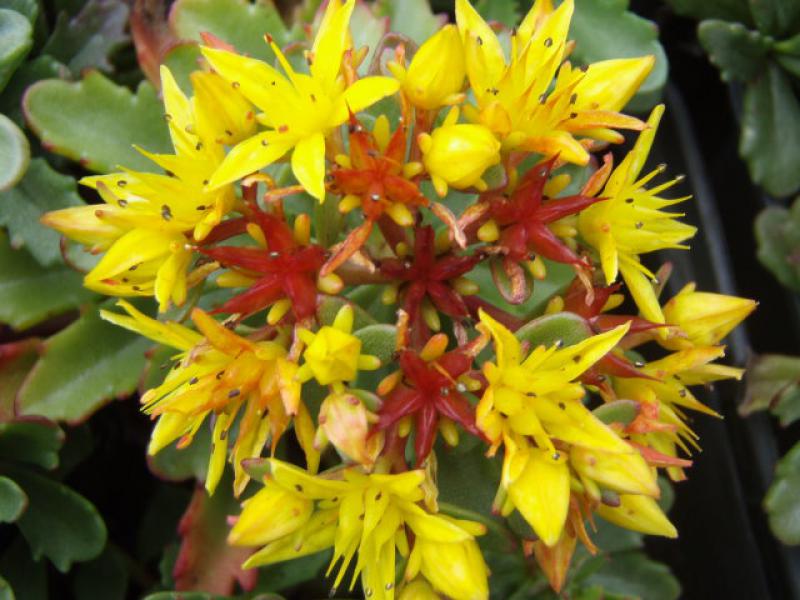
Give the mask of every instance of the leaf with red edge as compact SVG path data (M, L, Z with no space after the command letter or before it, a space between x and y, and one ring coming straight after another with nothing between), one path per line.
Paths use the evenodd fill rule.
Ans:
M15 416L14 399L28 372L34 365L41 349L41 341L37 338L29 338L16 342L0 345L0 422L8 421Z
M256 582L257 573L254 569L243 571L240 566L252 552L253 548L240 548L227 545L226 539L229 532L228 517L238 512L239 507L231 492L232 487L229 475L222 481L215 494L209 497L201 486L197 488L178 526L182 542L173 573L176 589L181 592L194 590L226 595L233 593L237 581L245 591L252 589Z

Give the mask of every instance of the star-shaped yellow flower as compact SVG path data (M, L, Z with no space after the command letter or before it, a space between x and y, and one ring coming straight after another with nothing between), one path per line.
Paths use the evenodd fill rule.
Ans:
M292 150L291 165L295 177L308 193L323 202L325 195L325 168L326 136L348 120L350 112L356 113L398 90L400 85L394 78L374 76L349 82L342 71L342 62L349 45L349 24L356 0L330 0L308 59L310 65L309 74L295 72L273 40L269 41L284 71L285 76L267 63L224 50L207 47L202 48L202 53L216 71L262 111L257 118L268 130L254 135L234 147L211 179L209 187L214 189L242 178L271 164Z

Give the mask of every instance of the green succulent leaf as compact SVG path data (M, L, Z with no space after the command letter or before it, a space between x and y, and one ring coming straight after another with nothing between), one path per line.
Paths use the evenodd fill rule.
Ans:
M0 297L4 298L0 305L0 321L18 330L24 329L48 318L76 308L92 299L94 295L82 287L82 279L79 274L64 266L43 269L27 251L12 249L6 232L0 232ZM58 289L58 293L45 293L54 291Z
M28 504L28 499L24 491L12 480L4 476L0 476L0 522L12 523L16 521L24 512ZM4 586L0 585L0 599L2 599L2 592Z
M33 26L39 14L39 3L35 0L0 0L0 8L16 11L26 17Z
M532 348L542 345L550 346L560 343L566 346L573 345L591 336L592 332L585 319L575 314L567 312L562 312L540 317L526 324L515 332L515 336L521 341L529 342Z
M588 577L580 579L581 592L570 597L585 599L596 597L605 598L638 598L650 600L676 600L680 597L681 589L679 582L671 572L667 565L650 560L643 552L633 552L614 553L610 557L602 556L594 557L584 563L584 569L595 569ZM601 596L594 596L599 591Z
M795 33L800 25L800 4L792 0L748 0L749 8L756 25L763 33L777 37L781 37L789 33Z
M751 26L753 22L747 0L666 0L676 13L699 20L708 19L718 19L738 22Z
M152 152L170 151L168 132L163 117L163 108L152 85L142 81L134 95L127 89L114 83L96 71L91 71L80 82L70 82L54 79L40 81L29 88L23 100L23 106L28 123L47 149L77 161L90 170L102 173L113 172L119 165L138 170L152 170L155 165L135 150L134 144Z
M4 115L0 113L0 194L17 184L24 175L30 160L30 148L26 137L16 124Z
M362 346L361 353L376 356L380 359L382 365L390 364L396 348L397 334L397 327L385 324L377 324L368 326L355 331L353 335L362 341Z
M800 77L800 33L788 39L777 43L772 46L773 52L773 57L783 68L796 77Z
M572 56L579 65L609 59L639 57L653 54L657 60L651 72L627 107L630 111L647 111L659 101L667 78L668 62L663 48L658 40L658 30L655 24L627 10L629 4L627 0L576 0L574 14L570 28L570 38L577 42Z
M741 24L712 19L701 22L698 27L698 36L710 59L720 70L722 79L726 81L738 80L744 82L748 82L759 76L765 67L770 49L770 41L764 38L759 32L749 30Z
M317 313L317 317L321 325L332 325L338 312L344 305L348 304L353 307L354 315L354 330L358 330L370 325L375 325L378 323L369 313L359 306L340 297L330 296L325 296L322 301L318 304Z
M8 228L12 247L17 249L23 247L44 267L51 267L63 263L60 246L61 237L59 233L41 224L38 220L45 212L84 204L76 192L76 184L73 178L59 173L52 169L44 159L38 158L32 161L24 178L13 188L0 194L0 225Z
M389 17L390 23L389 30L405 35L417 44L421 44L442 27L445 17L435 15L427 0L406 0L399 2L388 0L379 0L376 4L375 9L378 15Z
M769 518L770 526L775 536L785 544L794 545L800 544L800 492L800 443L798 443L778 462L774 480L767 492L764 502L764 507Z
M59 465L59 452L64 440L63 431L55 424L45 419L33 418L26 418L0 424L0 456L3 460L20 462L35 465L51 471Z
M776 64L769 64L758 79L746 88L745 94L739 151L748 163L751 179L771 194L777 196L789 195L800 187L800 153L785 150L800 146L800 103L793 89L792 82L784 71Z
M0 8L0 91L3 90L14 72L31 49L33 42L33 31L30 20L15 10L10 10L6 8Z
M760 262L785 286L800 292L800 201L796 200L793 206L789 209L777 206L768 207L759 214L755 222L755 231L758 248L757 255Z
M15 600L15 596L13 590L8 582L0 575L0 600Z
M102 320L95 310L90 310L65 329L46 341L43 355L26 380L17 398L17 407L20 414L41 415L51 419L73 423L84 420L102 405L114 398L126 396L134 390L145 366L144 352L151 343L142 337Z
M788 426L800 417L800 357L777 355L762 355L752 361L747 369L745 399L738 411L745 416L760 410L769 410L780 419L781 425Z
M510 28L516 27L521 18L517 0L478 0L475 5L476 9L485 20L498 22Z
M274 57L272 51L264 40L264 34L270 34L281 48L296 39L298 35L288 30L275 6L271 0L259 0L252 2L245 0L177 0L172 6L169 19L172 30L180 39L200 41L200 33L208 32L234 46L238 51L260 59L272 61Z
M102 519L93 505L82 496L60 483L27 469L9 465L3 469L22 489L29 498L29 506L23 515L16 522L30 547L35 560L45 555L61 572L66 572L73 562L90 560L101 552L106 542L106 529Z
M0 559L0 571L3 575L9 588L14 590L10 598L20 600L48 600L47 587L47 566L46 561L34 561L31 557L30 552L22 536L16 536L5 550Z
M80 74L84 69L97 68L110 73L113 69L108 57L116 50L129 41L126 31L129 10L128 5L120 0L88 0L83 6L78 14L73 17L62 11L58 16L52 33L41 52L49 55L67 65L73 73Z
M38 355L41 343L37 338L28 338L24 340L0 345L0 352L5 356L0 362L0 423L12 420L15 415L14 403L16 395L28 372L38 359Z
M639 413L640 408L639 403L632 400L626 400L622 399L606 403L593 410L593 414L603 422L607 424L616 423L627 425L633 421Z
M16 123L19 127L24 128L25 124L21 101L26 89L34 83L42 79L59 78L65 78L70 75L68 68L51 57L43 55L31 60L25 61L15 72L0 96L0 112Z

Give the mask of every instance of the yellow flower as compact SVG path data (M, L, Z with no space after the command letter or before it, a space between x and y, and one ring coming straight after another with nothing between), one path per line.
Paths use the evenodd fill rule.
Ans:
M98 292L115 296L156 296L161 311L166 310L171 302L179 306L185 301L187 288L203 279L212 265L187 274L192 261L186 234L191 231L195 240L202 240L233 208L236 200L232 185L207 192L205 185L224 157L224 144L250 132L254 124L251 107L237 92L224 85L217 74L198 72L191 75L195 95L191 100L184 96L167 67L162 67L161 72L165 109L175 154L154 154L139 150L169 173L159 174L132 171L84 178L80 182L97 190L106 204L75 207L48 213L41 219L43 223L90 247L93 252L107 251L105 255L85 277L85 286Z
M653 475L638 452L583 405L584 388L574 380L615 347L628 330L628 324L565 348L538 346L524 359L520 342L509 330L481 311L481 325L493 337L497 362L485 362L483 371L489 385L477 408L477 423L491 441L493 452L502 442L505 447L501 485L495 506L506 516L516 507L544 544L551 547L559 541L568 515L571 484L570 462L589 495L599 499L599 484L616 486L620 490L657 495L658 489ZM589 453L600 459L596 465L590 466ZM565 444L573 448L575 456L561 450ZM560 441L557 448L553 439Z
M443 106L457 104L465 99L462 91L466 74L461 39L457 28L453 25L447 25L432 36L417 50L407 70L404 66L396 62L389 62L387 66L400 82L403 93L413 105L421 109L434 110Z
M394 598L396 552L408 557L407 577L411 579L421 572L435 588L440 586L456 600L488 598L487 570L473 537L485 531L480 524L450 519L427 512L417 504L424 499L425 472L419 470L396 474L365 474L356 468L347 468L314 477L290 464L270 458L270 473L265 486L276 488L265 500L246 504L229 540L233 544L247 545L259 528L266 532L267 545L253 554L244 564L245 568L271 564L317 552L333 545L334 553L328 571L328 575L339 565L334 584L334 591L341 584L351 562L357 555L350 590L360 574L365 596L375 600L390 600ZM292 500L291 519L286 523L276 521L285 517L286 510L272 511L276 501L290 494L315 502L310 513L305 504ZM408 529L414 536L414 548L409 548Z
M432 180L437 192L441 196L445 196L449 185L458 189L473 187L484 191L487 185L481 178L486 169L500 162L500 144L485 126L474 124L457 124L459 112L457 108L453 108L439 127L435 128L431 134L420 134L418 141L423 154L423 163Z
M374 370L380 367L380 360L374 356L361 354L362 341L351 333L354 319L352 305L346 304L338 312L332 326L323 326L315 333L303 328L298 330L299 337L307 346L303 356L306 362L300 368L297 375L298 380L303 382L315 378L320 385L332 385L336 391L340 392L344 390L343 382L355 380L359 370Z
M697 447L697 436L687 424L683 409L691 409L713 416L719 416L716 412L703 404L694 396L689 387L726 379L741 379L744 370L723 365L713 364L713 361L724 356L724 346L709 346L685 349L644 365L638 369L652 379L636 378L616 378L613 386L618 397L635 400L642 404L642 417L632 424L631 440L650 447L667 457L677 457L677 448L690 454L690 446ZM679 465L681 461L676 461L676 465L667 468L670 477L676 481L685 478ZM636 428L637 421L641 421L641 426Z
M642 129L641 121L618 113L636 91L653 67L654 56L598 62L585 69L574 69L567 63L562 64L569 51L567 36L574 6L572 0L564 0L556 10L550 0L537 0L512 37L509 62L496 35L467 0L456 0L456 17L464 49L467 74L477 103L471 117L489 127L503 142L505 150L521 150L538 153L548 157L558 155L562 160L585 165L590 157L584 145L573 136L578 136L619 143L624 139L614 129Z
M608 178L602 191L595 189L590 191L606 199L594 204L579 214L578 228L585 241L598 251L607 285L613 283L620 273L631 291L631 295L645 318L655 323L664 323L665 319L651 282L654 276L640 261L639 255L663 249L688 249L681 243L696 234L695 227L676 221L683 214L667 212L664 208L685 201L688 197L671 200L661 198L657 195L678 182L680 177L648 190L643 186L665 169L662 165L639 179L640 173L645 163L664 109L662 104L652 110L648 123L648 129L641 133L634 147ZM602 177L596 187L602 186ZM607 162L606 171L612 166Z
M146 316L125 301L119 301L129 317L102 310L102 318L179 351L177 367L171 370L161 385L147 391L142 397L143 411L158 418L147 452L152 456L180 437L178 447L183 448L192 443L193 438L208 416L214 415L212 446L205 486L211 494L220 480L228 455L228 436L239 415L237 433L230 457L235 473L234 487L238 496L250 480L241 463L245 459L258 457L269 440L273 450L294 415L296 433L311 469L316 470L319 455L313 448L313 422L300 398L300 385L294 381L296 366L286 360L285 340L254 342L236 335L199 309L192 310L192 318L200 333L173 322L162 323Z
M209 188L214 189L242 178L271 164L292 150L291 166L295 177L308 193L323 202L325 195L325 138L334 129L347 121L350 111L356 113L398 90L398 81L388 77L367 77L351 83L340 71L349 42L349 23L356 0L330 0L308 59L310 66L310 74L295 72L277 45L268 39L286 75L266 63L216 48L202 47L202 53L216 71L262 111L256 119L269 129L241 142L232 149L211 179Z
M453 600L481 600L489 597L486 565L476 540L463 534L459 535L453 540L453 532L448 530L446 537L426 526L425 531L428 535L420 534L416 539L409 557L405 573L406 580L411 580L420 572L436 591ZM479 536L484 533L484 527L476 523L442 516L438 518L455 525L468 535Z
M706 292L698 292L694 283L689 283L664 305L663 312L667 323L678 327L680 335L659 342L668 349L674 350L696 346L712 346L718 343L756 308L757 304L754 300Z

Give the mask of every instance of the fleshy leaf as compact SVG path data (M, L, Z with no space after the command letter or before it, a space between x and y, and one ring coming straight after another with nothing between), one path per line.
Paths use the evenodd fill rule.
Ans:
M44 159L39 158L32 160L25 176L14 188L0 194L0 226L6 226L10 234L12 247L17 248L23 247L45 268L63 263L60 246L61 236L55 231L40 224L39 219L45 212L84 204L76 192L75 180L71 177L63 175L53 170Z
M217 490L213 496L209 497L203 488L198 487L178 527L183 540L173 573L176 590L201 590L218 594L231 594L237 581L247 590L255 583L256 570L242 571L241 565L251 553L253 549L229 546L225 543L230 528L227 522L228 516L239 512L239 506L231 492L231 483L229 477Z
M0 522L4 522L8 523L15 522L24 512L27 507L28 499L23 490L12 480L4 476L0 476ZM0 593L2 590L2 586L0 586ZM3 594L0 594L1 599Z
M88 0L77 15L71 17L65 12L61 12L58 16L52 33L42 50L44 54L49 55L67 65L73 73L77 74L88 68L98 68L109 73L113 68L108 58L113 52L129 40L126 31L129 10L127 4L119 0Z
M265 33L271 35L279 46L284 46L296 38L286 27L278 11L270 0L259 0L252 2L245 0L177 0L171 8L169 20L173 32L181 39L199 41L201 33L208 32L233 46L240 52L256 58L273 61L272 52L264 40Z
M90 561L76 566L73 585L74 597L90 599L105 599L109 600L126 598L128 579L127 566L123 556L111 547L107 546L105 550L96 558Z
M72 423L82 421L105 403L116 397L124 397L134 390L145 365L144 353L150 342L142 337L115 326L101 319L96 311L88 311L82 317L60 332L46 341L43 355L26 380L17 398L17 409L19 414L37 414L56 420L64 420Z
M738 22L748 25L753 23L748 0L666 0L676 13L699 20L708 19L719 19Z
M29 86L42 79L59 78L65 78L70 75L68 68L51 57L44 55L25 62L17 69L0 96L0 111L22 128L26 125L22 109L21 102L24 93Z
M154 88L146 81L140 84L135 94L111 81L98 72L92 70L80 82L68 82L55 79L40 81L29 88L23 100L25 115L32 130L39 136L45 148L79 162L89 170L105 173L115 170L119 165L138 170L158 170L151 162L135 150L133 146L137 145L151 152L167 152L170 147L168 133L163 114L163 108Z
M647 111L660 100L662 91L667 79L668 63L664 50L658 40L658 30L655 24L627 10L628 0L576 0L574 14L570 28L570 39L577 41L572 57L576 63L585 64L610 59L639 57L653 54L656 58L656 63L651 72L627 107L631 111Z
M564 312L543 316L528 323L515 332L515 336L521 341L528 341L533 349L540 345L550 346L560 342L566 346L575 344L591 336L592 332L584 318L571 313Z
M16 185L25 173L30 159L30 148L26 137L16 124L4 115L0 113L0 193Z
M21 330L54 316L75 308L92 299L95 295L83 288L80 274L64 266L46 269L40 266L29 253L23 250L12 250L6 233L0 231L0 296L3 300L0 304L0 322L8 324L15 329ZM42 293L54 291L58 289L58 293Z
M595 569L588 578L581 580L582 593L580 597L590 598L592 591L599 592L601 598L645 598L649 600L677 600L681 594L680 584L667 565L653 561L642 552L627 552L590 558L580 567L587 570Z
M320 325L332 325L335 318L338 312L345 304L349 304L353 307L354 313L354 329L358 330L370 325L376 325L377 322L371 315L356 304L350 302L340 297L326 296L318 303L317 315Z
M395 326L382 324L368 326L358 330L353 333L362 343L361 353L376 356L380 359L382 365L389 364L395 351L396 347L397 330Z
M748 367L747 374L747 384L744 403L738 408L741 415L749 415L756 411L768 409L774 414L779 417L783 426L787 426L800 417L800 357L777 355L762 355L753 360Z
M26 17L14 10L0 8L0 92L4 89L11 76L30 50L33 42L32 35L32 25Z
M11 342L0 346L0 385L0 422L10 421L14 416L14 401L17 392L28 372L38 359L38 354L41 343L38 338L29 338L18 342Z
M93 505L82 496L58 482L23 468L8 465L5 470L29 497L29 507L16 523L30 546L35 560L46 555L61 572L66 572L73 562L89 560L98 555L105 545L107 533L102 519Z
M751 179L772 195L783 196L791 194L800 187L800 153L784 151L788 148L800 147L800 102L795 93L789 76L777 65L769 64L755 81L748 86L745 92L739 152L747 162Z
M785 286L800 292L800 201L796 201L790 210L779 206L772 206L765 209L759 214L755 222L755 232L758 246L757 255L760 262Z
M722 79L726 81L736 80L746 82L750 81L759 75L765 66L770 47L769 41L757 32L749 30L739 23L734 23L718 20L707 20L700 23L698 27L698 36L710 59L720 70Z
M776 468L775 479L769 489L764 501L764 506L769 518L770 526L775 536L784 543L792 545L800 544L800 503L798 499L800 495L800 443L798 443L780 460Z
M4 460L8 460L36 465L44 469L52 470L59 465L59 457L58 453L64 440L64 435L61 429L55 424L45 419L21 419L0 424L0 455Z
M390 31L405 35L417 44L421 44L442 27L445 17L434 15L427 0L406 0L399 2L388 0L380 0L376 5L375 10L379 15L388 16L390 20Z
M486 21L495 21L501 23L507 27L511 28L515 27L519 24L521 15L520 14L518 4L516 0L478 0L475 4L476 9Z

